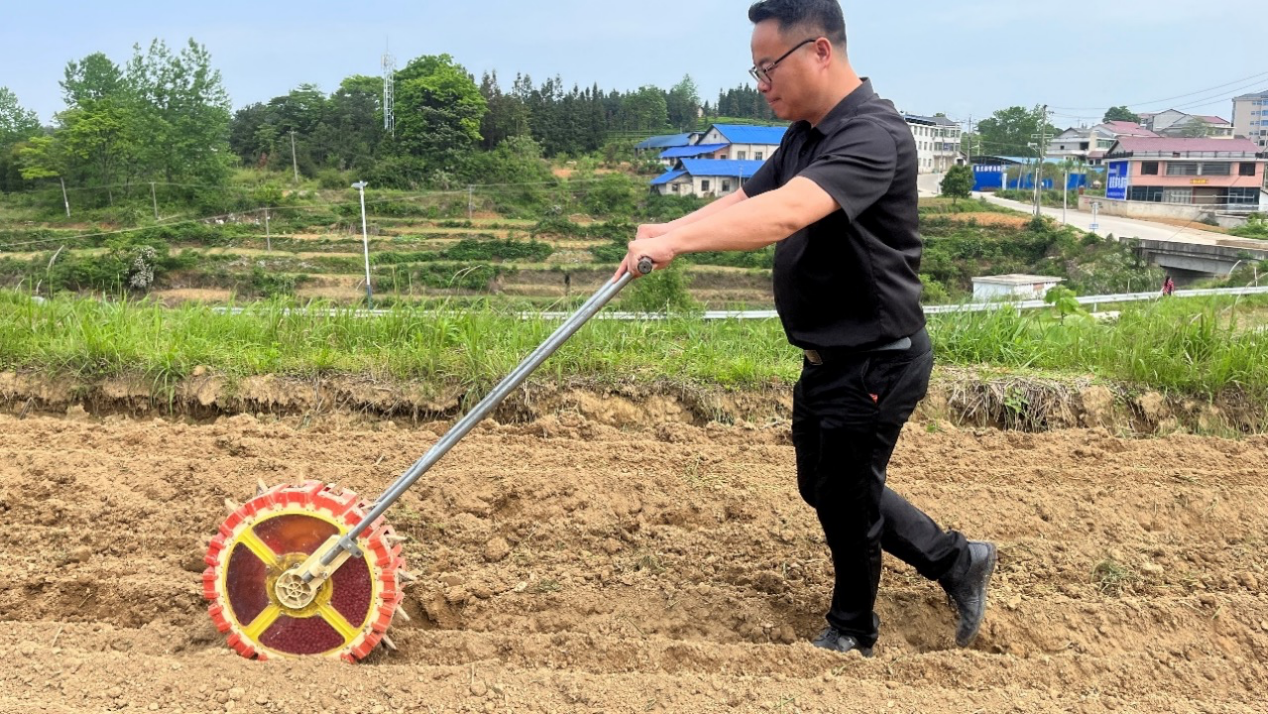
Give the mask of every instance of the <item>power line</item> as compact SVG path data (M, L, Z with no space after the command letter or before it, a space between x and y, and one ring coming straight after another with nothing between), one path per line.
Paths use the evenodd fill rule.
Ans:
M1158 104L1169 101L1207 92L1251 80L1268 77L1268 71L1265 71L1226 83L1166 98L1130 103L1121 106L1133 107ZM1095 111L1104 108L1099 106L1091 107L1052 107L1056 109L1071 111Z

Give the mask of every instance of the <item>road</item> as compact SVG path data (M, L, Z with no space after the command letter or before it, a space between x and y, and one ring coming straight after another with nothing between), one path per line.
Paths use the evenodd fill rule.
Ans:
M1230 236L1201 229L1201 224L1196 223L1186 227L1107 215L1097 214L1098 229L1094 232L1102 237L1112 234L1117 237L1135 237L1143 239L1215 245L1221 240L1228 240ZM1066 210L1066 219L1069 224L1086 231L1091 231L1092 213L1070 209ZM975 197L984 196L989 202L1029 213L1033 211L1033 205L999 198L989 193L974 193ZM1062 217L1062 209L1045 207L1041 209L1045 215L1060 221Z

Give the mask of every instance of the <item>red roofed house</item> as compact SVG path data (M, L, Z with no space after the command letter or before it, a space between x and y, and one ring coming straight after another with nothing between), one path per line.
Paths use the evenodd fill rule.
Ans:
M1139 114L1140 123L1145 128L1161 136L1179 137L1234 138L1234 128L1232 123L1218 116L1193 115L1172 109L1163 112Z
M1057 158L1070 158L1096 166L1100 166L1105 153L1113 144L1116 139L1122 136L1134 136L1157 137L1158 135L1133 122L1125 121L1110 121L1090 127L1069 128L1051 139L1046 156Z
M1217 210L1257 210L1268 157L1255 143L1246 139L1124 137L1119 138L1106 154L1107 178L1106 198L1134 202L1154 202L1208 206Z

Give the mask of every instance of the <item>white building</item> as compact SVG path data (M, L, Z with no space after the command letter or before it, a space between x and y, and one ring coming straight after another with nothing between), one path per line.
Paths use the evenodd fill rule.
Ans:
M1051 158L1069 158L1096 166L1101 165L1102 159L1117 138L1124 136L1156 138L1158 135L1134 122L1122 121L1111 121L1089 127L1079 127L1066 129L1051 140L1046 155Z
M1262 149L1268 149L1268 91L1264 91L1240 96L1233 98L1233 122L1234 132L1236 136L1248 138Z
M1232 123L1218 116L1204 115L1193 115L1172 109L1163 112L1139 114L1140 122L1145 128L1160 136L1178 138L1223 138L1232 139L1234 135L1234 128Z
M917 146L918 166L918 173L944 173L951 167L963 162L961 151L961 126L944 116L924 117L926 116L904 114L904 118L909 126Z
M750 160L763 161L771 156L779 146L787 130L787 126L762 126L713 124L696 143L703 145L713 145L724 144L730 146L716 154L716 159L745 161Z
M757 160L739 160L693 159L679 159L674 168L659 176L651 182L652 190L663 195L714 197L725 196L739 189L747 179L751 178L765 162Z
M973 277L973 300L981 302L1030 300L1043 298L1048 291L1064 280L1058 277L1017 274Z

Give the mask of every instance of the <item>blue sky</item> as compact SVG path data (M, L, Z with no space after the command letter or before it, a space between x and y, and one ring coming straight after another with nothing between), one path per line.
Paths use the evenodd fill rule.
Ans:
M201 3L142 0L113 3L66 0L54 5L0 0L0 82L46 122L63 106L59 84L66 63L100 50L121 64L130 56L132 45L160 38L177 47L191 37L207 46L236 108L270 98L308 81L330 92L347 74L379 74L379 59L388 40L400 66L419 54L449 53L475 75L495 69L506 88L517 72L529 73L536 82L557 74L567 83L625 90L651 83L667 88L690 73L707 101L716 99L718 89L748 82L750 30L744 0L609 0L474 0L459 2L365 0L361 2L234 0ZM1231 95L1268 89L1268 54L1264 50L1265 16L1250 3L1205 3L1192 0L1137 0L1059 5L1022 0L868 2L844 0L851 59L862 74L871 76L878 91L907 112L980 119L1002 107L1043 103L1060 108L1052 121L1062 126L1097 120L1109 104L1137 103L1138 112L1174 107L1231 118Z

